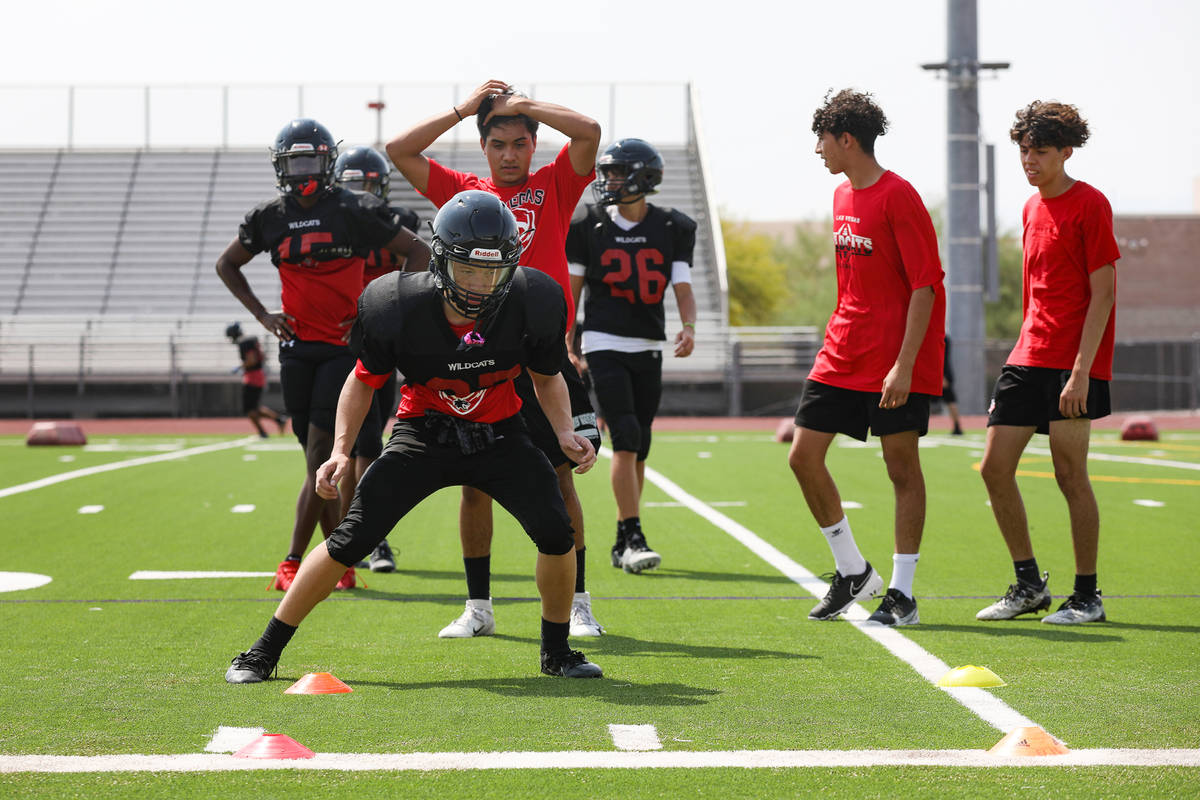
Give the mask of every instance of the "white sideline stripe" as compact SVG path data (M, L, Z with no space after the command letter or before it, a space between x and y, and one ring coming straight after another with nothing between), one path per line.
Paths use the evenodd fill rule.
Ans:
M608 728L615 747L619 750L626 751L653 751L662 749L662 745L657 733L655 726L647 724L635 725L609 724Z
M129 580L158 580L228 578L272 577L275 572L239 571L167 571L139 570L129 575Z
M151 456L137 458L75 470L26 483L0 489L0 498L46 487L70 480L131 467L156 463L243 446L256 441L256 437L247 437L242 439L208 445Z
M264 734L266 729L259 727L238 727L220 726L205 748L205 752L216 753L231 753L235 752Z
M1200 471L1200 462L1189 462L1134 456L1127 456L1101 453L1089 452L1087 458L1091 460L1154 466L1172 467L1187 470ZM939 444L963 447L979 447L977 443L940 438L936 440ZM1031 455L1052 456L1050 448L1031 447L1026 447L1024 452Z
M633 752L594 751L359 754L355 753L318 753L312 759L253 759L213 753L170 755L109 755L87 756L38 755L0 756L0 773L180 772L277 770L400 771L444 771L514 769L763 768L912 766L973 767L1200 766L1200 749L1093 749L1048 756L997 756L981 750L855 750L833 751L809 750L671 751Z
M645 477L669 495L736 539L769 564L817 598L823 597L829 585L745 527L695 498L660 473L646 466ZM869 614L856 603L844 614L859 630L882 645L895 656L911 666L917 673L936 686L937 682L951 667L892 628L866 623ZM1006 733L1017 727L1038 725L983 689L972 688L939 688L993 727Z

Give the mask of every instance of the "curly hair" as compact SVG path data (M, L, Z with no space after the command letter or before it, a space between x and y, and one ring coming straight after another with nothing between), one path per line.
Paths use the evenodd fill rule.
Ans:
M476 113L476 123L480 134L480 138L486 140L492 128L514 122L520 122L525 126L531 137L536 138L539 122L524 114L496 116L485 122L494 105L495 96L487 96L481 103ZM512 94L511 90L505 94Z
M849 133L857 140L863 151L869 155L873 155L875 138L887 132L889 123L885 114L868 93L845 89L835 94L831 88L825 95L824 104L814 112L812 131L819 136L827 132L839 136L843 133Z
M1032 147L1082 147L1090 136L1088 124L1075 106L1054 101L1045 102L1036 100L1016 112L1016 119L1010 131L1011 141L1020 144L1027 134Z

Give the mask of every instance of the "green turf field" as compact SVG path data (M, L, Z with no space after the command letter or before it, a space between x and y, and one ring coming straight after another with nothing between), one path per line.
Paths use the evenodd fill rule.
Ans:
M504 797L1083 797L1194 797L1200 794L1200 768L1183 766L935 766L918 762L889 766L725 767L727 754L751 751L988 751L1006 732L945 692L853 622L810 623L811 583L786 565L820 574L833 562L786 465L786 448L763 433L656 433L642 524L663 565L637 577L608 566L615 514L605 461L577 481L589 525L588 585L605 637L571 641L606 671L599 681L571 681L540 676L533 544L499 511L492 564L498 635L469 640L438 640L436 631L460 613L465 592L457 534L457 489L437 494L402 522L390 538L400 569L389 575L360 574L370 587L336 593L303 624L279 665L279 681L231 687L222 678L230 658L257 638L278 601L266 577L130 580L135 571L271 571L285 552L303 463L293 440L220 437L93 439L86 448L27 448L19 437L0 437L1 573L34 573L54 579L33 589L0 592L0 795L60 797ZM978 473L982 437L927 437L922 456L930 498L916 587L922 623L894 638L950 666L987 665L1008 685L975 693L1037 724L1075 751L1200 749L1200 525L1200 435L1169 431L1159 443L1125 443L1098 431L1091 468L1102 514L1100 578L1109 622L1063 630L1029 618L1003 623L977 623L974 613L1003 593L1013 575ZM15 756L201 755L221 727L284 733L320 754L447 754L508 753L533 754L527 769L500 762L486 769L156 770L48 773L52 763ZM859 545L886 578L890 575L892 499L878 448L839 439L829 457ZM1073 572L1066 511L1053 479L1045 437L1035 437L1022 465L1022 482L1038 557L1057 598L1070 592ZM537 754L621 754L608 725L652 726L662 748L595 768L538 763ZM330 671L355 689L350 695L300 696L283 692L296 678ZM656 756L698 754L688 766L634 768ZM747 544L756 540L777 548L779 559L766 561ZM128 465L70 477L79 470Z

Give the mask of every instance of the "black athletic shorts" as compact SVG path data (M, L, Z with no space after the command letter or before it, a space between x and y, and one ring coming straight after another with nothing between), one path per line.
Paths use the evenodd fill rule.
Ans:
M1059 410L1060 395L1071 374L1071 370L1027 366L1005 365L996 383L989 409L988 426L1001 425L1036 428L1036 433L1049 434L1049 422L1066 419ZM1108 416L1111 412L1109 382L1089 377L1086 417L1093 420Z
M868 430L877 437L915 430L921 437L928 432L931 395L911 392L905 405L895 409L879 409L881 393L856 391L828 385L810 379L805 381L795 420L796 426L827 433L842 433L863 442L867 440Z
M557 475L541 451L532 444L522 419L517 415L490 426L496 441L489 447L465 456L456 442L438 444L437 428L425 417L399 419L382 454L362 476L347 515L329 537L327 545L330 556L349 567L366 557L409 511L429 495L447 486L469 485L489 495L515 517L542 553L561 556L574 548L574 533L559 488Z
M250 384L242 384L242 407L243 413L248 413L259 408L262 395L264 391L264 387L255 386Z
M356 360L349 347L320 342L295 339L279 344L280 376L286 411L292 418L293 432L302 445L306 445L308 428L310 424L333 435L337 403L345 380L355 366Z
M631 353L608 350L587 353L588 368L601 413L608 427L613 449L636 452L638 460L647 460L650 444L650 431L661 401L662 387L662 352L655 350ZM631 421L636 422L636 429L628 429Z
M563 453L554 430L542 410L535 393L532 380L524 369L514 382L517 393L522 402L520 413L528 429L531 440L540 449L554 468L569 462L568 457ZM571 414L573 418L581 415L594 413L586 387L578 372L568 358L564 358L561 371L567 386L571 407Z

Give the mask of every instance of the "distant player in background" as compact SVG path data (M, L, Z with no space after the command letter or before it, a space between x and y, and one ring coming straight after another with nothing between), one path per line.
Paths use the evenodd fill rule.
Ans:
M599 158L593 191L598 204L588 206L587 215L571 224L566 244L574 301L578 306L584 286L587 290L579 351L572 348L572 360L581 371L588 371L611 438L613 453L610 479L617 506L617 537L611 552L612 565L633 574L659 566L662 557L650 548L641 527L640 506L652 427L662 393L662 356L667 335L663 300L668 284L673 288L682 324L674 339L674 356L689 357L694 347L696 308L690 277L696 227L694 221L675 209L663 209L646 201L663 179L663 160L655 148L643 139L627 138L610 145Z
M942 400L953 423L952 435L962 435L961 419L958 408L956 394L954 388L954 378L951 361L951 345L950 336L945 336L945 342L944 363L942 389Z
M241 363L238 369L242 374L242 409L262 438L270 438L260 420L266 418L277 424L280 433L283 433L286 423L286 415L282 415L260 402L266 385L265 362L265 354L257 337L244 337L240 324L235 322L225 328L225 335L233 343L238 346Z
M293 430L305 453L305 476L297 501L296 514L287 556L278 566L273 585L284 592L290 586L319 521L327 536L341 520L341 503L317 495L314 473L332 452L335 409L341 387L355 363L346 341L357 312L357 301L362 292L365 254L383 246L422 271L429 262L429 248L395 220L394 214L376 197L336 186L332 173L338 145L326 127L314 120L303 118L291 121L278 133L270 153L277 179L278 196L251 209L236 236L217 260L216 271L228 288L266 329L280 340L281 383ZM241 269L259 252L268 252L281 277L281 311L268 311L254 293ZM338 585L352 589L356 578L351 566Z
M574 209L592 178L600 137L600 124L574 110L521 95L503 81L489 80L476 89L464 102L419 123L394 138L386 147L389 157L413 187L440 208L456 193L469 189L486 191L506 202L518 222L523 250L521 264L550 274L562 289L568 312L568 336L573 333L574 307L563 245ZM494 633L495 624L490 592L490 555L493 530L492 499L473 487L463 487L459 528L469 597L462 615L439 632L441 638L464 638ZM604 630L593 615L586 585L584 520L571 465L557 444L554 432L534 397L532 381L523 376L516 381L524 416L534 439L557 471L561 492L574 528L577 563L571 634L575 636L599 636ZM451 170L423 154L439 136L473 115L490 172L489 177ZM578 432L590 438L597 449L600 441L593 408L584 385L569 359L560 367L571 396L572 415ZM539 125L543 123L569 138L552 163L530 173Z
M339 185L352 190L372 194L387 204L399 224L416 234L420 220L414 211L389 203L391 165L382 154L370 147L358 146L340 152L334 166L335 180ZM369 466L381 454L383 432L389 420L394 418L396 407L396 379L394 374L373 396L372 404L362 424L342 486L343 516L348 509L358 482ZM401 268L402 263L386 247L369 251L365 259L363 281L364 287L377 278ZM372 572L392 572L395 568L395 559L386 537L369 556L368 565Z
M1099 190L1066 174L1065 161L1089 139L1090 129L1076 107L1062 103L1036 101L1018 111L1009 135L1018 148L1026 181L1037 189L1023 208L1023 320L1020 336L996 383L989 412L987 437L981 471L996 520L1013 561L1017 580L1000 600L976 613L980 620L1000 620L1050 608L1048 573L1039 574L1016 473L1022 453L1035 432L1048 435L1055 476L1068 507L1076 572L1073 592L1058 610L1041 621L1053 624L1079 624L1107 619L1097 582L1099 512L1086 467L1092 420L1109 415L1114 341L1116 261L1121 257L1114 235L1111 205Z
M942 391L945 296L935 230L919 194L907 181L879 165L874 154L875 138L887 132L888 119L869 94L847 90L827 96L814 115L812 129L818 138L816 149L830 172L848 178L833 193L833 226L839 299L799 403L788 462L835 559L836 569L826 596L808 613L811 620L834 620L855 602L878 592L883 580L860 553L843 510L840 494L824 460L838 432L866 442L868 431L878 437L895 499L893 574L887 592L870 620L888 626L918 624L919 616L912 588L925 519L926 496L917 440L928 431L931 399Z

